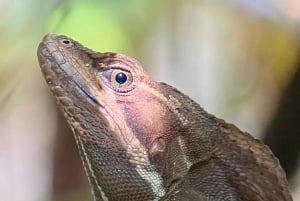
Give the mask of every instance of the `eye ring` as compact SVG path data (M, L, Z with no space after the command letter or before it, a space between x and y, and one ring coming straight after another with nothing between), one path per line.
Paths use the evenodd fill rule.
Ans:
M99 75L100 81L99 79L100 85L100 86L104 84L105 85L110 88L114 91L118 93L125 93L130 91L135 88L134 87L133 81L133 76L131 72L123 69L117 68L112 68L102 71L100 71L100 77Z
M113 69L111 73L110 80L111 83L114 88L118 89L122 89L128 87L131 83L132 85L133 80L132 75L130 72L118 69Z

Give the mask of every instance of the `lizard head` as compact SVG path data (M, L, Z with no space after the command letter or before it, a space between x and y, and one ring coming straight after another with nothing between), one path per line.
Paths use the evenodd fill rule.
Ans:
M104 199L158 200L170 194L172 189L179 183L181 178L189 170L186 155L188 151L183 149L183 142L179 137L180 130L190 121L180 113L181 104L179 100L175 98L180 92L165 84L156 82L151 79L136 60L125 55L113 53L98 53L84 47L80 44L67 37L53 34L48 34L39 45L38 52L39 63L46 80L51 90L73 131L87 173L95 196Z

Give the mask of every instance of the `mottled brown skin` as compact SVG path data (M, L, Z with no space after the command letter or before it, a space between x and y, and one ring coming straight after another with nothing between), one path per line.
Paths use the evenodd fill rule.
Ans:
M213 201L292 201L284 171L268 147L248 134L241 131L233 125L225 122L207 113L198 104L176 89L166 84L153 81L144 71L137 61L125 55L113 53L100 53L89 50L68 37L49 34L43 40L38 49L38 57L42 71L51 90L73 131L92 189L96 201L107 200L134 200L138 201L157 200L172 201L170 200ZM124 83L119 84L116 78L120 73L128 78Z

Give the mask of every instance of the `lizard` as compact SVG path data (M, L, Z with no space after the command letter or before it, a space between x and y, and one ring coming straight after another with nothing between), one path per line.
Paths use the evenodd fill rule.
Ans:
M217 117L208 113L197 103L174 87L164 83L154 81L145 71L139 62L133 58L123 54L110 52L102 53L91 50L72 39L66 36L50 33L45 36L39 45L37 53L41 70L48 85L59 106L73 131L77 145L92 191L95 201L187 201L288 201L292 200L284 170L282 169L278 160L267 146L247 133Z

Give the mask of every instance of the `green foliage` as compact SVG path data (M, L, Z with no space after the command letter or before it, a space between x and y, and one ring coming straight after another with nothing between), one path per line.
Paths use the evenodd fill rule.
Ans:
M101 4L94 1L76 1L71 4L64 4L57 8L53 13L51 17L49 22L48 31L67 35L77 40L82 42L84 45L96 50L103 51L103 52L110 51L119 52L130 51L131 47L128 34L122 27L120 21L116 18L116 14L107 8L106 4Z

